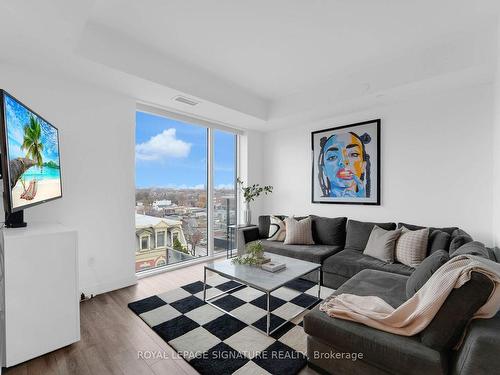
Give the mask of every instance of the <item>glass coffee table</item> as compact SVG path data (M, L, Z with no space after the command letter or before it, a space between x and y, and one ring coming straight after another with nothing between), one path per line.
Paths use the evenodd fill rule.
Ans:
M267 300L267 319L266 332L252 325L251 327L269 335L313 305L320 301L320 295L321 287L320 283L321 277L321 265L319 264L274 254L266 253L265 256L270 257L273 262L280 262L286 264L286 268L276 272L272 272L266 271L257 266L241 265L233 263L230 259L219 262L212 262L207 264L204 268L204 280L203 299L205 302L229 315L233 316L231 313L212 303L211 301L236 289L240 289L241 286L236 287L207 298L207 271L211 271L218 274L223 277L236 281L247 286L258 290L266 294ZM317 270L318 290L317 299L312 303L277 327L270 331L270 322L271 318L270 303L271 293L292 281L312 272Z

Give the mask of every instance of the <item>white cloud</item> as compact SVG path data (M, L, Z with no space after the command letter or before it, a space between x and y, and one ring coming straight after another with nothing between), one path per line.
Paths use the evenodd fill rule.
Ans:
M152 161L161 160L168 157L181 158L188 156L191 148L191 144L176 138L176 128L172 128L165 130L161 133L154 136L145 142L136 145L136 159L139 160Z

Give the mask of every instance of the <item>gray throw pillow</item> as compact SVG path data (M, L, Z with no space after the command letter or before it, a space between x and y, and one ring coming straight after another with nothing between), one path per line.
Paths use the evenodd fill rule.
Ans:
M474 255L482 257L489 259L490 257L489 253L484 244L480 242L476 241L472 241L465 244L458 249L452 253L450 253L450 257L455 257L459 255Z
M401 234L401 229L397 230L388 231L381 228L377 226L374 226L371 233L364 251L363 254L368 255L381 260L387 263L394 263L394 252L396 241Z
M466 244L473 241L472 237L467 234L461 234L463 235L458 235L452 238L449 248L449 254L452 254L461 247Z
M477 272L471 272L471 279L458 289L453 289L444 303L431 322L420 335L423 344L436 350L442 352L453 348L461 337L466 326L476 311L486 303L493 290L493 282L486 276Z
M312 235L312 222L310 217L308 217L299 221L292 217L292 218L289 217L285 219L286 231L286 235L284 240L284 244L287 245L295 244L298 245L310 245L315 244Z
M406 294L408 299L412 297L429 279L432 275L435 272L450 259L448 252L444 250L438 250L423 260L421 264L417 266L415 270L408 279L406 285Z
M431 254L439 250L444 250L448 251L451 239L451 235L447 233L440 230L434 230L429 234L428 245L428 250L427 255Z
M372 230L375 225L383 229L388 230L392 230L396 229L396 223L384 223L364 222L353 220L348 220L345 247L347 249L352 249L357 250L362 252L365 248Z

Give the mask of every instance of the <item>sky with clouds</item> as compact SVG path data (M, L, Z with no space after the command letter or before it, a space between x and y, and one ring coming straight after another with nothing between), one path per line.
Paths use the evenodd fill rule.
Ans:
M29 124L30 111L21 104L6 94L5 99L5 105L6 109L5 113L7 126L9 159L12 159L26 156L26 150L22 150L21 146L24 136L24 125ZM39 117L33 114L40 122L42 130L41 141L43 145L42 157L44 162L52 161L59 164L59 152L57 136L57 130Z
M141 112L136 112L136 187L141 188L147 187L204 188L207 177L207 129L205 128L158 116ZM215 135L214 156L215 160L214 183L216 187L232 187L234 183L235 169L235 138L234 134L216 130Z

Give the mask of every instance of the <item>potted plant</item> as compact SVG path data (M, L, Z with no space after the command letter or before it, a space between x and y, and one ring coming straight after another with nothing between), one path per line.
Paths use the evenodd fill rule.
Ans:
M259 184L254 184L249 186L245 186L244 182L238 176L237 182L240 187L241 191L242 191L245 204L243 211L244 215L244 225L251 225L251 217L250 202L255 200L257 198L262 194L266 195L272 193L274 187L270 185L262 186Z
M246 254L233 258L232 262L235 264L255 266L259 266L270 261L270 258L264 257L264 249L261 241L256 241L258 242L248 244L246 248L247 251Z

